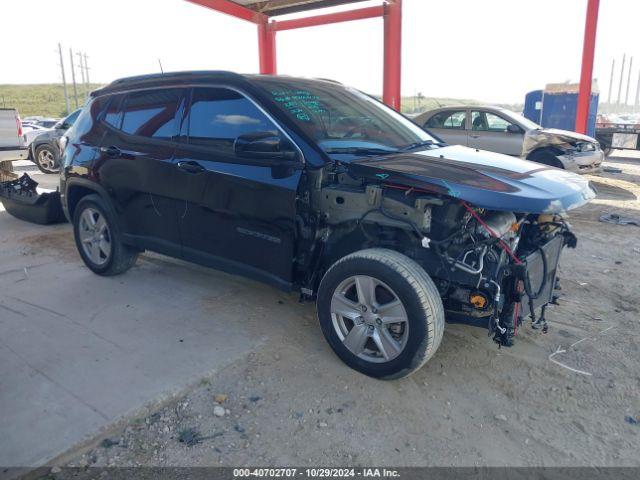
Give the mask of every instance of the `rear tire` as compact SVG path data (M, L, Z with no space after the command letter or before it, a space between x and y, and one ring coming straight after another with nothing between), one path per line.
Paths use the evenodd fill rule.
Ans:
M84 197L79 201L74 211L73 222L75 242L81 257L89 269L98 275L111 276L123 273L131 268L136 262L138 255L138 251L122 243L120 230L115 217L100 196L95 193Z
M336 354L350 367L368 376L383 379L395 379L407 376L416 371L434 355L442 340L445 320L442 302L437 288L425 270L411 259L395 251L376 248L353 253L336 262L327 272L322 280L318 291L317 310L319 320L324 336Z
M33 160L40 171L46 174L52 174L59 173L60 168L59 165L59 159L53 147L47 144L38 146L35 150L35 159Z

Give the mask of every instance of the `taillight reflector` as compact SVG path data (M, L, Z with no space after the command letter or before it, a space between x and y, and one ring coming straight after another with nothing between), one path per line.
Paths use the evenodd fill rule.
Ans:
M16 115L16 120L18 135L20 137L24 136L23 135L22 123L20 118L19 115Z

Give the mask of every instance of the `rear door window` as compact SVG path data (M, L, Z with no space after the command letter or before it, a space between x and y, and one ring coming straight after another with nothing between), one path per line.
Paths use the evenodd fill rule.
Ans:
M466 111L445 111L436 114L428 120L425 126L427 128L454 129L463 130L466 128Z
M474 111L472 114L472 128L476 131L485 131L502 133L506 132L511 122L510 122L498 115L488 112Z
M171 140L176 138L178 134L178 123L176 115L182 96L182 89L175 88L157 89L131 93L126 97L122 110L122 122L120 129L126 133L132 135L164 140Z
M234 143L237 137L244 134L258 132L270 132L278 136L278 130L276 126L254 103L236 91L224 88L194 88L188 118L188 143L196 145L208 146L225 152L232 153Z

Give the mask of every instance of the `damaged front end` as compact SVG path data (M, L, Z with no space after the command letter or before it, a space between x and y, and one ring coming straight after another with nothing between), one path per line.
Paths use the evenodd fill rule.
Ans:
M446 147L439 149L444 154L436 156L425 153L356 160L316 179L313 210L321 212L322 226L319 230L325 254L333 261L353 249L379 247L400 251L419 263L436 283L450 319L462 319L484 324L499 346L510 346L524 318L531 317L534 326L546 330L545 309L554 299L558 264L563 247L575 248L577 241L566 221L566 211L585 203L595 195L587 183L574 175L563 172L563 179L550 181L539 165L512 159L516 171L487 161L487 152L478 153ZM471 162L469 155L483 156L485 165ZM496 159L504 163L503 155Z
M537 129L527 131L524 136L521 157L537 161L546 154L554 156L563 168L578 173L591 173L598 172L604 159L604 154L597 140L588 136L568 131L556 129Z

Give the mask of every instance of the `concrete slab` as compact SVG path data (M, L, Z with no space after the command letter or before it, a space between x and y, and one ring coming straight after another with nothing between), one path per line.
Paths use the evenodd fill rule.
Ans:
M136 267L123 276L104 278L94 275L82 263L76 251L70 225L44 226L32 225L15 219L0 209L0 433L0 466L37 466L95 434L102 428L184 388L251 351L262 340L241 319L252 314L251 298L256 290L256 283L154 255L142 256Z

